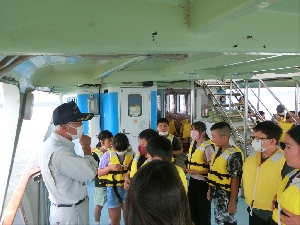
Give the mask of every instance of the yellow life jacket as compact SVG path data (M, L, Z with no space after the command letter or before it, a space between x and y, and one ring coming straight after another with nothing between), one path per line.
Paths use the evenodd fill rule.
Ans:
M99 160L100 163L101 157L102 157L104 153L98 148L96 148L92 150L92 153L94 153L98 156ZM99 184L106 184L106 175L102 175L104 176L97 176L97 180L94 182L99 182Z
M284 117L282 117L278 114L273 114L274 119L276 119L276 121L278 117L283 118L281 122L283 122L283 124L286 120L286 114L284 114ZM278 121L278 122L279 122L280 121Z
M168 133L167 139L170 140L171 144L172 143L174 136L175 135L169 134Z
M187 194L187 185L186 176L182 168L176 165L175 166L176 168L182 181L184 187ZM135 158L133 160L131 169L133 169L130 172L130 178L132 178L135 174L137 171L137 162L139 157ZM148 159L140 166L142 166L146 165L149 161ZM134 170L133 167L133 162L135 161Z
M110 165L119 164L121 164L121 170L119 171L110 171L106 176L107 182L107 186L122 186L124 182L124 177L128 170L128 168L127 167L133 158L133 151L131 150L127 150L127 152L125 154L123 163L121 163L115 150L109 149L110 159Z
M293 177L293 176L297 175L297 172L299 175L299 170L294 170L289 173L282 181L279 186L278 193L277 191L277 196L278 208L276 208L273 212L272 219L276 222L278 223L280 216L281 209L283 208L292 213L299 216L300 214L300 182L299 178ZM292 179L288 187L286 187L288 184L290 179ZM285 225L285 222L280 224Z
M167 137L168 140L170 140L172 146L172 140L173 142L174 135L173 135L169 133ZM171 162L174 162L176 157L174 158L173 156Z
M209 140L210 141L205 141L198 147L196 147L196 150L195 150L192 155L193 146L195 142L194 140L193 140L190 145L189 151L188 158L186 162L187 166L187 169L191 169L199 171L201 171L205 170L209 168L209 164L204 161L204 156L206 147L211 145L212 142ZM197 174L197 176L203 177L207 177L207 175L201 174Z
M137 167L139 156L140 158L140 154L137 158L136 155L134 159L133 158L130 174L130 178L132 178L134 176L138 169ZM143 164L140 166L143 166L149 162L149 159L148 159L146 160L145 160Z
M286 160L283 151L279 148L277 148L276 152L263 163L261 165L261 153L253 151L246 159L244 163L242 180L243 180L244 193L246 202L251 208L255 208L265 210L271 210L272 201L278 189L279 184L282 180L281 172Z
M92 153L96 153L99 159L100 161L100 159L104 153L98 148L94 148L93 150L92 148Z
M130 174L130 178L132 178L137 171L138 167L137 169L138 165L138 162L140 155L139 153L136 153L134 158L133 159L131 166Z
M179 174L181 180L183 184L184 188L187 194L188 189L187 187L187 183L186 176L183 170L180 166L175 165L176 168Z
M288 123L282 122L278 122L278 123L283 130L282 134L279 140L279 142L285 142L285 138L287 131L289 131L292 127L293 126L296 124L292 123Z
M210 166L210 170L208 174L208 178L207 181L210 186L217 186L227 191L230 191L231 185L231 177L229 173L226 168L227 162L227 160L231 154L238 153L240 153L243 161L243 155L242 151L238 148L237 147L233 147L225 150L220 156L215 159L216 155L216 152L213 154L212 159Z

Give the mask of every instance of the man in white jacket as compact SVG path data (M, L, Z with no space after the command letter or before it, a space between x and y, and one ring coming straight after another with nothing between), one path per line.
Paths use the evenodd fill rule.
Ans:
M43 179L48 190L51 203L49 220L50 224L60 225L67 224L77 225L89 224L89 206L87 194L86 181L94 179L97 172L97 163L91 155L91 138L83 134L83 126L82 121L93 119L93 114L85 113L81 113L76 103L72 101L58 106L53 112L53 122L55 126L55 130L45 142L39 156L39 163ZM84 158L75 154L73 140L79 138L84 154Z

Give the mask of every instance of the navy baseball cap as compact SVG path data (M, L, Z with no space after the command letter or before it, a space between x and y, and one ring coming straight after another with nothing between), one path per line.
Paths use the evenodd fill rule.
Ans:
M54 126L55 125L59 125L66 124L70 122L75 122L86 121L91 119L95 116L94 115L93 113L81 113L81 112L77 105L74 101L70 101L72 102L62 104L56 108L53 112L53 117L52 117Z

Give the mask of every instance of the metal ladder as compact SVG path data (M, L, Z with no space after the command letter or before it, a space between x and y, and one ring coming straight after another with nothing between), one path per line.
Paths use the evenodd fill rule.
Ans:
M241 89L236 82L230 80L229 82L227 81L216 80L214 83L210 83L203 81L196 81L196 84L201 87L208 98L213 108L219 115L222 120L226 122L231 126L232 134L232 138L236 145L242 149L246 147L246 151L248 155L250 151L245 143L244 139L239 132L240 131L244 130L246 133L248 128L253 132L252 128L253 128L255 124L255 120L253 120L253 117L259 118L263 120L261 116L258 111L254 108L252 104L248 101L247 107L248 109L246 113L246 118L244 113L241 109L242 105L245 109L245 103L238 102L234 102L233 99L237 101L242 98L245 99L244 94ZM244 120L247 127L241 126L235 126L232 120L234 118L241 118ZM229 103L223 104L218 100L217 96L225 96ZM217 87L221 89L224 93L214 93L210 87ZM225 111L223 107L229 107L229 111ZM230 93L226 93L226 88L227 90L229 86ZM251 118L252 124L249 123L248 118ZM237 113L231 113L233 108ZM247 138L247 144L250 144Z

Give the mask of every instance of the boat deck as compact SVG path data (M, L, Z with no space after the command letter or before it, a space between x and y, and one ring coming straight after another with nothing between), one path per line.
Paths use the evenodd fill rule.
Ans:
M238 224L241 225L248 225L248 214L246 210L247 206L243 198L239 197L238 202L237 212L237 216ZM89 202L90 225L94 225L94 211L95 207L94 202L94 183L90 181L89 181L87 185L89 197L90 201ZM107 204L106 203L102 210L101 215L100 222L101 220L101 225L107 225L109 224L109 220ZM211 225L216 225L214 218L213 211L214 213L213 206L214 208L213 203L212 206L212 217L211 221L212 221ZM124 225L124 221L122 216L121 225Z

